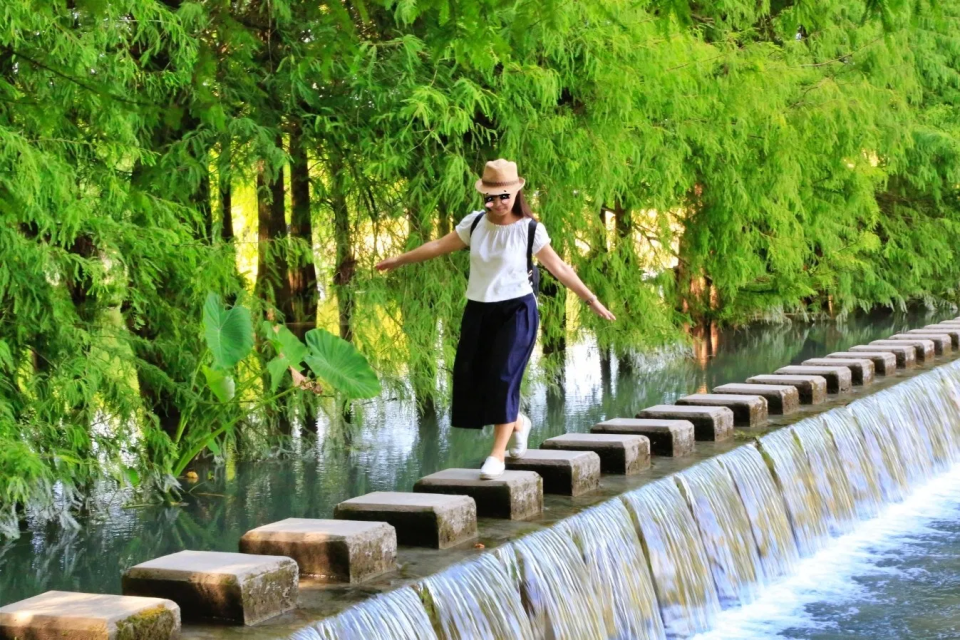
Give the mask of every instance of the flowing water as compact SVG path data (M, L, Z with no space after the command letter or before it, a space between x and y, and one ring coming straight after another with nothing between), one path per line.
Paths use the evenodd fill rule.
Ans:
M955 572L929 564L928 552L948 553L946 568L960 570L960 545L954 541L960 530L960 461L957 456L960 426L960 362L955 362L850 404L758 438L757 446L750 444L614 498L543 530L520 538L488 555L491 568L480 585L460 566L420 585L443 637L570 639L685 638L710 639L859 637L869 639L911 637L956 638L960 623L960 598L949 589L958 582ZM945 603L933 618L903 602L904 593L928 604ZM489 610L491 597L509 605L513 628L501 624L502 612ZM379 638L373 621L359 638ZM479 625L478 617L494 617L497 627ZM533 631L529 637L522 621L524 609Z
M960 365L946 365L778 431L582 511L555 512L563 502L547 501L554 524L533 533L514 536L508 526L493 552L460 554L467 559L419 580L404 567L393 589L318 622L304 607L287 616L298 640L489 639L652 640L689 638L698 634L724 638L819 637L857 616L839 611L836 591L872 614L858 620L859 637L958 637L928 634L914 621L885 617L902 635L878 635L878 611L856 598L896 599L898 593L874 578L891 557L901 557L905 573L941 570L922 559L922 549L950 549L944 532L960 532L960 490L952 490L960 454ZM415 430L373 430L349 444L350 464L324 450L303 459L216 475L187 497L186 507L127 510L105 498L103 521L91 520L81 532L66 532L38 524L19 541L0 548L0 604L55 588L110 592L122 568L173 549L192 548L235 550L237 537L250 527L290 516L323 517L338 500L370 490L407 488L417 477L443 467L474 465L488 446L481 434L432 430L421 420ZM760 348L776 334L763 332L750 358L717 356L702 362L685 359L631 372L599 363L588 349L578 361L569 354L564 398L534 390L529 400L543 438L567 431L583 431L606 417L629 415L642 406L674 400L677 395L731 381L894 331L873 327L840 340L784 342L769 352ZM224 629L190 637L229 637L244 631ZM593 365L599 365L599 386L590 386ZM899 575L898 589L908 593L911 582ZM396 451L405 447L409 454L397 464ZM404 424L383 412L385 424ZM912 544L918 552L896 555ZM379 446L365 450L364 437Z

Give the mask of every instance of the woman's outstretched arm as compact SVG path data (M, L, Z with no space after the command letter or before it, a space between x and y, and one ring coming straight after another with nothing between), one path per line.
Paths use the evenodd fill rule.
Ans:
M426 243L415 249L395 257L388 258L378 263L375 268L380 271L389 271L403 265L426 261L468 247L454 230L443 237Z
M565 286L570 289L589 305L590 309L597 315L607 320L616 320L615 316L605 307L580 279L572 267L565 263L549 244L541 249L536 255L541 264Z

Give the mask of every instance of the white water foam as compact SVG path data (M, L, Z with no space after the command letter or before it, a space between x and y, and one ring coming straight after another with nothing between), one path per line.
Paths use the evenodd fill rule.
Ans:
M960 518L960 463L914 490L904 502L890 505L883 509L878 517L861 522L853 532L834 539L822 550L800 562L795 573L774 584L760 588L760 597L748 606L725 610L716 618L713 630L695 636L693 640L734 640L787 638L785 631L820 628L805 608L811 604L827 601L834 605L862 600L868 595L857 581L858 577L889 574L898 570L880 565L886 556L907 544L914 538L930 532L930 524L939 520ZM798 637L794 632L789 637Z

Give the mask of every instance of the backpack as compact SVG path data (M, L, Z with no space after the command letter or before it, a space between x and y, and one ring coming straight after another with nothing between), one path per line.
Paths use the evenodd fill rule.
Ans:
M536 219L530 218L528 225L528 236L526 256L527 258L528 278L535 297L539 296L540 278L539 268L533 264L532 246L534 242L537 223ZM472 238L472 234L482 218L485 217L485 212L477 216L472 223L470 229L470 235Z

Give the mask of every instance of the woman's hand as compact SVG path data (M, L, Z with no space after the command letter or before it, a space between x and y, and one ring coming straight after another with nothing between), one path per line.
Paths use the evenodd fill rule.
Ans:
M605 306L596 299L594 299L589 305L590 308L596 315L609 321L613 321L617 319Z
M378 271L384 272L388 272L393 270L397 268L403 264L400 261L399 257L392 257L384 260L376 264L375 267Z

